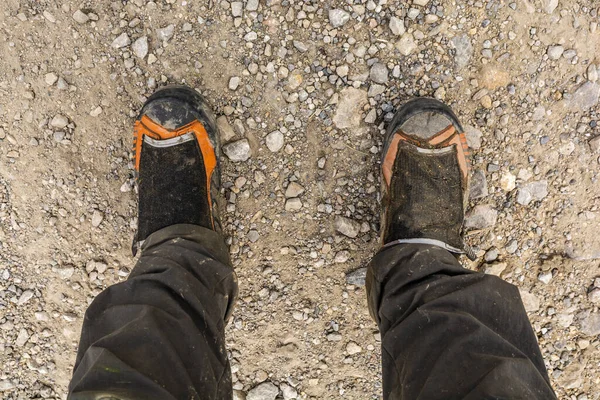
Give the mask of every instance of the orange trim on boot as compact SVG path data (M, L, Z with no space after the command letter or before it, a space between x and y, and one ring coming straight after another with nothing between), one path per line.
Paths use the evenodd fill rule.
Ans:
M470 155L465 133L458 133L453 125L449 126L435 135L427 141L421 142L416 139L409 136L400 130L395 133L390 144L382 165L382 171L385 182L389 189L391 182L392 173L398 150L398 145L400 141L406 141L418 147L428 146L431 148L442 148L452 146L456 146L459 166L466 183L470 169L467 159Z
M212 175L217 166L216 152L211 142L204 126L200 121L196 120L176 130L169 130L158 124L144 114L141 119L136 121L134 125L134 142L133 155L135 163L135 170L139 171L140 166L142 143L145 135L156 140L165 140L181 136L190 133L194 133L202 155L206 173L208 203L212 209L213 205L211 195L211 181ZM214 230L215 228L214 219L211 212L211 220Z

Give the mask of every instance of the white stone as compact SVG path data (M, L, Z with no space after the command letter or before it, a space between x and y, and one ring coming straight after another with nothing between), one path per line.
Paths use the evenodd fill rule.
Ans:
M73 19L80 24L84 24L88 22L89 21L89 17L84 13L80 10L78 9L73 15Z
M562 55L564 51L564 47L560 45L552 45L554 46L549 46L547 50L547 54L550 59L555 60L559 59Z
M251 149L249 143L247 139L243 139L238 141L230 143L222 147L225 154L231 161L236 162L242 162L248 160L251 156Z
M357 343L353 342L349 342L346 347L346 350L349 355L353 355L362 352L362 349Z
M544 199L548 194L548 183L545 179L541 181L538 181L527 184L520 188L516 198L517 203L521 205L527 206L533 201L539 201Z
M291 198L286 201L285 206L285 210L288 211L292 212L299 211L302 207L302 203L300 199L296 198Z
M348 22L350 18L350 14L347 12L343 10L339 9L331 9L328 14L330 24L335 28L342 26Z
M264 382L249 391L247 395L246 400L275 400L279 393L279 389L273 383L269 382Z
M355 128L361 125L362 113L364 107L368 102L367 92L366 91L350 87L340 91L340 99L335 113L333 119L333 121L337 128L341 129L348 128Z
M148 39L147 36L144 36L139 38L133 43L132 48L133 53L138 57L138 58L143 59L147 56L149 49Z
M271 152L277 152L283 148L284 144L284 135L278 130L276 130L268 134L265 139L267 147Z
M117 37L112 43L111 46L116 49L119 49L123 47L128 46L131 42L129 36L125 33L123 33Z
M534 312L539 310L540 306L540 302L538 298L533 294L523 289L519 288L520 295L523 302L524 307L527 312Z
M285 196L287 198L293 198L298 197L304 193L305 189L304 187L299 184L295 182L290 182L287 188L286 187Z
M44 79L47 85L50 86L54 85L54 83L56 83L58 79L58 77L56 74L52 73L47 73Z
M241 17L243 14L243 3L241 2L232 2L231 5L232 16L235 17Z
M98 117L103 111L102 107L100 106L98 106L90 112L90 116L94 117Z
M596 65L594 64L590 64L587 69L587 77L588 81L592 82L596 82L598 79L598 70Z
M53 118L50 123L50 127L57 129L63 129L67 127L68 123L68 119L65 116L58 114L53 117Z
M95 209L92 215L91 222L93 227L98 227L102 222L104 218L104 217L103 213Z
M415 50L417 46L412 33L405 33L401 38L395 45L398 50L402 55L407 56L411 54Z
M241 80L239 77L235 76L230 78L228 86L230 90L236 90L238 87L241 81Z
M227 143L233 139L236 135L232 127L229 123L226 116L221 116L217 118L217 126L220 136L222 143Z
M23 328L19 331L19 333L16 339L15 344L19 347L20 347L24 346L27 342L29 340L30 336L27 330Z
M549 14L552 14L558 6L559 0L544 0L544 11Z
M504 174L503 174L500 180L500 185L502 189L508 192L509 192L515 189L516 185L516 177L512 173L508 172Z
M400 18L393 16L392 16L389 23L389 27L393 34L397 36L402 36L406 31L404 20Z
M550 283L551 279L552 281L553 276L551 271L545 271L547 272L543 272L538 275L538 280L543 283L546 284Z
M259 6L259 0L248 0L246 4L246 10L251 11L257 11Z
M337 216L334 222L334 227L336 231L344 235L351 238L356 238L360 231L360 225L357 221L341 216Z
M156 32L158 40L162 42L165 42L171 39L174 34L175 24L171 24L163 28L157 29Z

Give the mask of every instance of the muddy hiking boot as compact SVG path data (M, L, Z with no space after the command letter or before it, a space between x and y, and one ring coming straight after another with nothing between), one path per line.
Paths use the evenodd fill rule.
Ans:
M203 98L193 89L183 86L167 86L154 93L145 103L134 125L134 149L133 153L139 193L138 212L138 227L133 246L134 254L148 236L158 230L176 224L193 224L221 232L216 199L220 191L219 138L214 116Z
M436 100L428 98L418 98L408 102L396 113L387 130L382 162L383 207L382 226L382 239L385 247L400 243L416 243L431 244L442 247L455 254L467 254L470 258L474 257L473 252L463 242L462 229L467 201L468 179L469 175L468 148L463 129L456 116L449 107Z

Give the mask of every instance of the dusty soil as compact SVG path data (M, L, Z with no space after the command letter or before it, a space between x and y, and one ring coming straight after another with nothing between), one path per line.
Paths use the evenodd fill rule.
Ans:
M600 40L597 5L588 0L442 1L323 1L265 0L236 3L214 0L107 1L5 0L0 7L0 390L0 398L65 399L85 308L102 289L126 278L134 263L130 247L136 223L136 196L130 157L133 119L146 97L166 83L186 83L203 93L223 120L225 142L248 139L252 155L246 162L233 162L224 157L225 206L223 218L240 284L240 300L227 333L237 399L262 382L275 382L282 398L321 399L374 399L382 396L378 329L367 313L364 285L346 275L366 265L378 247L379 212L378 169L383 129L401 102L416 96L434 96L451 104L466 126L473 154L472 222L468 240L480 254L477 262L462 261L471 268L499 275L520 288L559 399L600 399L600 220L598 71ZM339 214L360 223L360 234L353 239L336 232L333 221ZM264 137L278 129L284 136L283 148L271 152ZM293 197L300 199L287 205L285 191L291 181L306 189ZM355 115L341 121L336 115Z

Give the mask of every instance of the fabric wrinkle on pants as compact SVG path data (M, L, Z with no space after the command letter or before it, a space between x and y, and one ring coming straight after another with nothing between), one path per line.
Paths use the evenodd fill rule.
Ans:
M230 368L225 347L224 329L237 297L237 281L230 262L228 249L220 235L204 227L182 224L168 227L152 234L144 243L141 256L127 281L109 287L94 300L86 313L74 374L69 390L69 399L95 399L102 395L123 399L231 399L232 393Z
M211 230L193 225L174 225L152 234L144 244L141 257L127 281L109 287L94 300L86 314L73 378L69 388L69 399L169 399L228 400L232 398L231 373L226 351L224 330L237 296L237 282L223 238ZM366 287L370 312L379 326L382 338L383 387L385 399L554 399L539 347L516 288L496 277L473 272L462 268L454 256L445 250L431 245L403 244L383 249L373 258L368 270Z
M556 397L550 385L543 359L534 333L516 287L494 276L478 273L462 268L455 256L440 247L418 244L400 244L381 250L373 259L368 268L366 287L370 312L381 329L384 399L539 399L552 399Z

